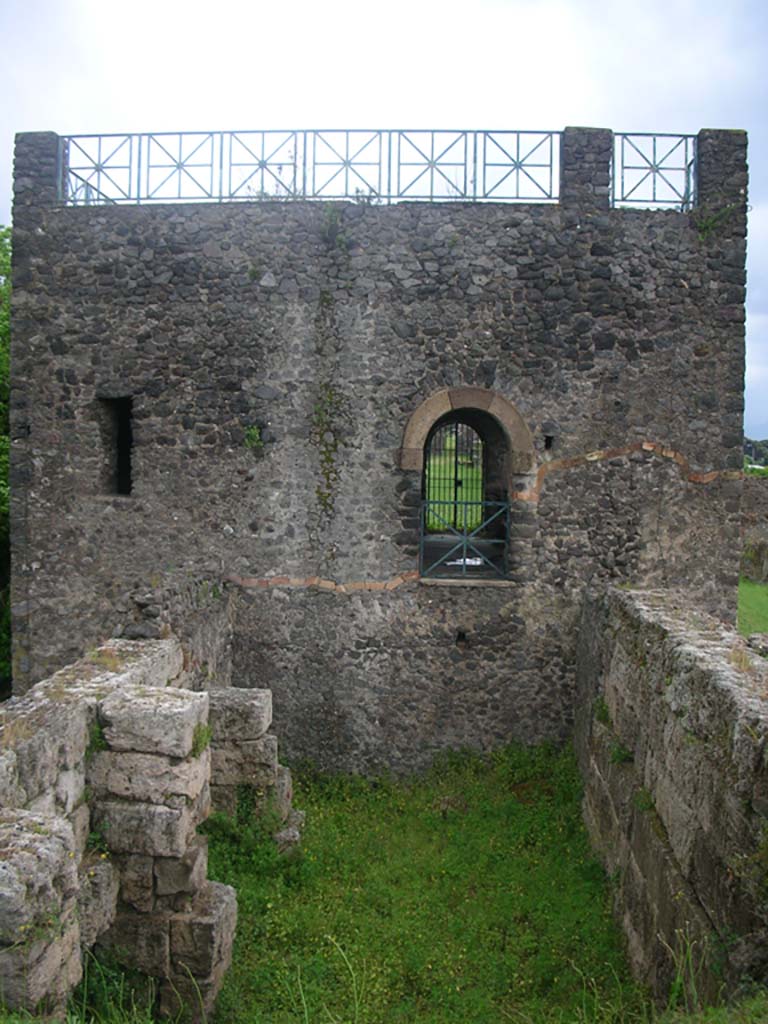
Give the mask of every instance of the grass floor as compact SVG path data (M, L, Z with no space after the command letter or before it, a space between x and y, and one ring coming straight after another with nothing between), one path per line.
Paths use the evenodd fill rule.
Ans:
M768 584L759 583L743 578L739 582L738 621L739 630L744 636L756 632L768 632Z
M354 779L300 778L295 802L309 813L302 854L293 862L280 861L247 825L236 828L220 819L212 824L210 875L238 888L240 916L233 967L220 998L220 1018L230 1024L297 1024L338 1021L363 1024L489 1024L495 1022L639 1021L648 1019L644 994L631 982L623 956L623 943L610 914L610 894L602 870L590 854L580 815L580 784L571 751L509 749L489 759L454 757L421 781L372 783Z

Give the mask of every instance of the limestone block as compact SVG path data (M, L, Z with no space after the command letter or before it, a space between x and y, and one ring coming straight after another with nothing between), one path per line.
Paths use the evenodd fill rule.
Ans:
M164 756L120 751L100 751L93 756L87 771L88 784L96 794L103 794L155 804L170 804L168 797L177 797L183 800L196 800L210 774L210 749L206 748L200 756L175 762Z
M272 735L267 735L258 740L248 741L216 748L212 750L211 780L214 785L234 785L245 784L265 788L275 784L277 777L277 738Z
M208 694L165 688L138 687L127 692L123 691L112 693L100 704L100 715L104 725L104 735L111 750L164 754L172 757L185 758L191 753L197 731L205 727L208 719Z
M191 813L194 826L196 827L208 818L211 810L210 783L206 780L199 795L191 806Z
M169 954L169 912L137 913L127 911L118 913L112 926L99 937L97 945L111 951L122 965L139 971L152 977L167 978L169 974L170 963Z
M171 959L175 974L183 975L189 972L196 977L209 978L222 964L229 967L237 918L237 904L235 891L232 887L216 882L207 882L193 901L189 912L171 916L170 928Z
M75 916L71 914L63 929L30 943L23 943L0 951L0 986L4 1006L10 1009L22 1008L37 1014L43 1012L59 1019L63 1014L67 998L72 988L80 981L82 974L79 927Z
M69 823L61 818L49 818L18 810L4 809L0 812L0 922L0 943L11 944L23 941L26 935L51 926L50 922L61 918L73 906L78 884L73 831Z
M250 689L235 687L210 690L210 713L209 722L212 732L212 741L214 748L221 745L225 746L235 742L258 739L266 733L272 723L272 692L267 689Z
M69 817L69 820L73 830L76 860L80 860L86 849L90 828L90 809L86 803L83 803L73 811Z
M80 927L80 942L82 947L89 948L93 945L99 935L110 927L115 920L120 880L118 870L113 862L96 855L85 859L79 871L80 888L77 899L78 915Z
M164 896L183 892L195 893L203 887L207 877L208 851L207 840L201 836L196 836L191 842L185 854L180 858L159 858L154 861L154 871L157 895Z
M56 782L55 795L56 807L59 813L69 816L75 808L82 800L85 787L85 773L81 763L78 767L60 771Z
M121 901L132 906L137 910L147 912L154 908L154 874L153 870L154 860L151 856L129 855L115 858L120 877L120 897Z
M219 993L228 967L222 964L206 979L190 978L188 974L173 974L167 981L163 981L159 988L158 1014L163 1019L168 1019L181 1024L208 1024L214 1011L216 999Z
M26 795L27 801L31 801L53 789L58 773L57 747L51 736L45 727L45 722L40 715L26 714L11 717L11 707L4 714L0 731L0 742L6 750L14 750L16 757L16 768L19 785Z
M17 756L14 750L8 749L0 752L0 807L23 807L27 802L27 795L19 781L17 761Z
M154 856L181 857L185 852L195 824L190 808L173 808L154 804L105 801L92 806L92 819L95 827L102 832L110 850L116 853L133 853Z

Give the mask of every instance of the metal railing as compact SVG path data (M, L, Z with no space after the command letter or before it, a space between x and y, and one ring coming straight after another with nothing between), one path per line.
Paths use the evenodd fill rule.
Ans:
M184 133L61 137L59 167L59 199L68 205L147 202L315 199L348 199L386 203L403 200L520 201L557 201L559 133L524 131L311 130Z
M695 205L696 136L663 134L621 133L614 135L613 205L633 204L648 206L670 206L685 210Z
M165 133L68 136L59 140L58 200L68 205L128 204L240 200L343 199L386 204L405 200L485 202L555 202L559 199L560 131L358 130L266 131ZM694 204L696 138L685 135L616 133L613 167L613 205L676 206L684 210Z
M421 507L421 520L419 553L420 573L421 577L462 578L507 578L507 555L509 528L509 502L423 500ZM441 530L440 536L433 532L438 523Z

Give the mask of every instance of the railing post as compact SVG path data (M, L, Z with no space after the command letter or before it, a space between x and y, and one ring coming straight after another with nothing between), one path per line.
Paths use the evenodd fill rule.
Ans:
M560 202L562 206L578 207L583 210L607 210L610 205L611 164L613 149L613 134L610 130L593 128L567 127L562 134L560 150Z
M33 214L36 208L54 206L59 200L59 188L64 186L66 178L66 152L60 152L60 137L52 132L19 133L15 140L13 221L16 226Z
M698 132L696 169L697 181L697 205L711 213L728 210L728 214L721 217L718 224L718 231L736 235L746 235L746 227L748 171L747 166L747 133L739 130L718 130L706 129Z

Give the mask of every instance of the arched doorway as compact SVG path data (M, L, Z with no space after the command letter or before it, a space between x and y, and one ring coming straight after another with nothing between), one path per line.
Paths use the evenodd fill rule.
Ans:
M473 409L460 409L446 414L435 423L427 436L424 448L420 534L420 573L422 577L445 578L506 578L508 571L508 540L509 508L505 477L507 446L505 435L498 422L485 411Z

